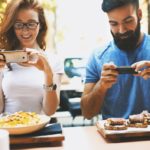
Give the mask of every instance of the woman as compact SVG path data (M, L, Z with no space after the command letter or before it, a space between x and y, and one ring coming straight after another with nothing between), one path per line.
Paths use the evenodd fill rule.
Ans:
M11 0L6 9L0 28L0 48L7 50L21 50L25 49L30 57L29 61L25 63L15 63L7 64L9 69L6 69L4 61L0 60L0 67L2 71L1 90L2 94L0 108L0 112L8 112L13 113L17 111L33 111L37 113L41 113L43 112L48 115L54 114L59 104L59 100L58 98L60 78L61 73L63 73L63 67L57 62L55 57L47 56L45 51L46 47L45 37L47 32L47 27L46 20L44 14L43 8L39 4L38 0ZM53 83L57 83L57 93L56 90L56 85ZM50 62L49 64L48 59Z

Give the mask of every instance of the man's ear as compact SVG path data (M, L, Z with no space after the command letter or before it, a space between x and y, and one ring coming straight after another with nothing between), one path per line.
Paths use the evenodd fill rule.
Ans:
M142 11L143 10L139 9L137 11L137 15L141 21L142 18Z

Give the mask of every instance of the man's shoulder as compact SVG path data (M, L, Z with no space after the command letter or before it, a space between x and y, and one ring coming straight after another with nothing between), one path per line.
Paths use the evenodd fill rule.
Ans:
M105 44L102 46L95 49L94 48L93 54L95 57L99 57L100 58L105 52L110 51L108 50L112 47L112 43L110 42L106 44Z
M144 35L150 39L150 34L146 34Z
M150 35L145 33L144 34L143 41L141 43L141 49L144 49L149 51L150 43Z
M150 35L145 33L144 34L144 40L148 41L147 40L149 41L150 39Z

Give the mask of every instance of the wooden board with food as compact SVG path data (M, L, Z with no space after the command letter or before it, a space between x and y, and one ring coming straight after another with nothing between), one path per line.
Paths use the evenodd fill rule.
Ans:
M104 138L115 140L116 139L121 139L133 137L150 137L150 113L146 112L148 111L144 111L140 114L130 115L128 119L120 118L109 118L105 120L99 120L96 124L98 130Z

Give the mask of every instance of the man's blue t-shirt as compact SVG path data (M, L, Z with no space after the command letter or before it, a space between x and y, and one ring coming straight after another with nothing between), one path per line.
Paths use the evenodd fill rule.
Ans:
M108 90L104 99L103 105L101 111L104 120L105 119L111 117L119 117L128 118L130 114L135 114L140 113L144 110L148 110L150 113L150 79L146 80L145 80L141 77L134 76L130 74L123 74L118 76L117 82L109 89ZM110 62L114 62L115 65L120 66L131 66L133 63L144 60L150 60L150 36L145 34L143 40L141 44L136 50L129 52L122 51L116 47L113 41L109 43L105 48L99 49L95 51L94 52L89 59L86 69L86 78L85 83L96 83L100 78L103 64Z

